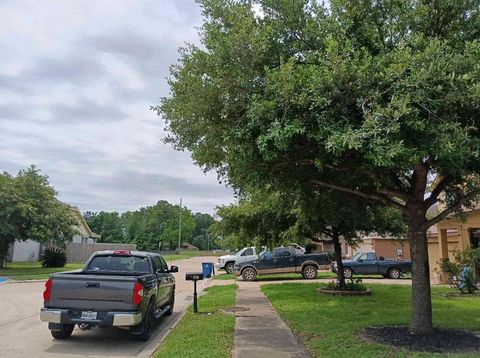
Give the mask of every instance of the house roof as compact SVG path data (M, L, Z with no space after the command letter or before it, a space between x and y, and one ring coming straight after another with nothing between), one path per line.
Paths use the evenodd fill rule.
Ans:
M100 239L101 235L95 233L91 230L80 211L79 208L69 205L68 204L69 209L70 209L73 216L77 222L77 227L79 231L79 233L83 236L95 239Z

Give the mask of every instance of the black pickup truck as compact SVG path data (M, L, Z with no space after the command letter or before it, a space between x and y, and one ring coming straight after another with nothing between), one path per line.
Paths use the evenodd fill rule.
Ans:
M301 273L305 279L316 279L318 269L328 268L330 263L329 257L327 253L309 254L298 254L295 249L290 248L277 248L272 251L265 251L260 254L258 259L236 263L234 267L234 274L237 276L242 276L243 280L250 281L256 280L257 275L269 274L292 273Z
M44 299L44 306L41 310L40 316L41 320L48 323L53 337L57 339L69 338L76 324L83 330L98 326L114 326L128 328L133 335L139 340L146 341L150 339L153 320L159 318L163 315L172 315L175 297L175 280L172 273L178 271L178 267L174 266L168 268L166 262L160 255L146 252L118 250L120 251L100 251L93 254L86 263L84 269L53 274L45 284Z

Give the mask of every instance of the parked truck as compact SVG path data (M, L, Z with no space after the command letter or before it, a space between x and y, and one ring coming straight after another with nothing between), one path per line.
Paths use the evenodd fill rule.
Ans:
M411 273L411 261L402 260L386 259L382 257L378 257L374 252L358 252L353 256L351 260L342 260L344 268L344 275L347 279L351 278L354 274L361 275L376 275L380 274L386 278L394 279L398 279L405 273ZM337 273L337 266L336 262L332 262L332 271Z
M41 310L40 315L41 320L48 323L52 336L57 339L65 339L70 337L76 324L83 330L90 329L96 326L103 327L113 326L126 328L135 336L137 340L146 341L150 339L153 321L164 315L172 315L175 298L175 280L172 273L178 272L178 267L174 266L168 267L164 259L158 254L136 251L117 250L119 251L103 251L95 252L86 263L83 269L61 273L52 274L45 285L44 297L44 306Z
M269 274L292 273L301 273L305 279L316 279L319 269L328 269L330 262L328 253L304 254L298 254L294 248L289 247L287 248L277 248L272 251L265 251L260 254L258 258L250 261L237 262L234 267L234 274L237 276L242 276L243 280L250 281L255 281L258 275Z
M258 257L258 253L255 247L244 247L237 252L233 255L225 255L218 258L218 262L216 265L217 270L224 269L229 274L233 273L234 266L236 262L240 262L252 260L256 259Z

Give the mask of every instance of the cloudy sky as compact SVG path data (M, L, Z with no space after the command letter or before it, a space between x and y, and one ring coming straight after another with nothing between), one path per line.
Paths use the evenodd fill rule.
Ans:
M161 198L175 203L182 197L186 205L194 211L214 212L215 206L233 202L232 191L217 182L215 172L205 175L191 160L189 153L176 152L168 145L162 143L164 122L148 109L159 102L159 98L168 94L167 80L169 65L177 61L177 48L187 42L198 43L197 27L202 23L199 8L193 0L88 0L0 0L0 170L13 173L32 164L37 165L56 188L62 201L76 205L83 211L115 210L123 211L153 204Z

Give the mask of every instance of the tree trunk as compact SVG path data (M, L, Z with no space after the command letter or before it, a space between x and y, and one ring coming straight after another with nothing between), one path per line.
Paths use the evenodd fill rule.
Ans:
M428 254L428 243L426 233L426 229L419 225L409 225L409 237L412 266L412 317L410 325L410 330L411 334L426 335L433 333L431 296L429 263Z
M344 290L345 286L344 267L343 268L342 256L342 252L340 243L340 239L338 230L336 228L332 228L332 239L334 247L335 259L335 260L337 264L337 278L338 276L337 286L340 290Z
M4 237L0 237L0 269L4 268L4 263L7 257L8 253L9 246L10 242L5 238Z

